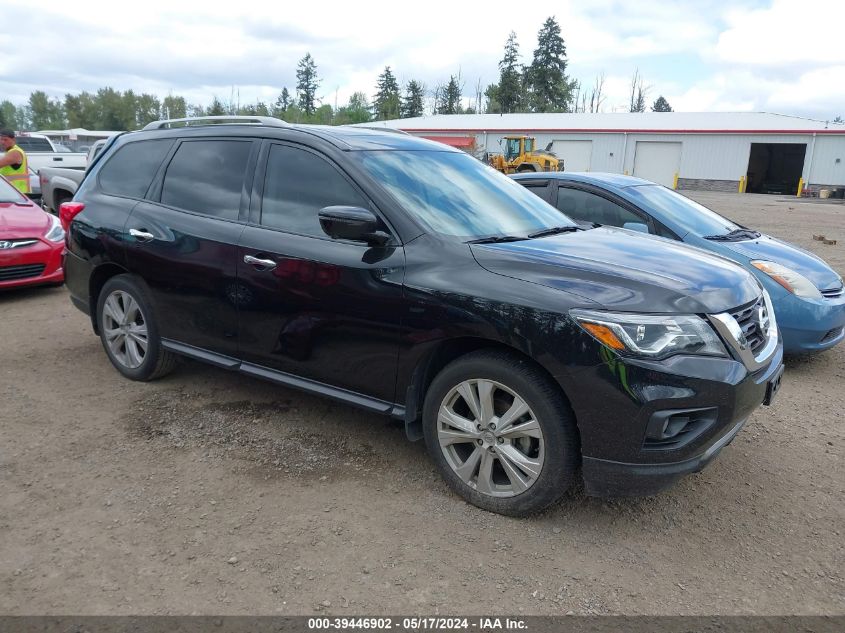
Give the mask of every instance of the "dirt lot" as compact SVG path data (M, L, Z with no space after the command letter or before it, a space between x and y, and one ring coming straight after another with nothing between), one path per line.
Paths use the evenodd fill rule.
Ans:
M528 520L507 519L468 506L448 491L420 444L407 443L401 426L380 417L196 363L186 363L168 378L149 385L126 381L110 365L86 318L71 306L64 288L0 294L0 612L10 614L445 614L607 614L845 614L845 475L844 471L845 345L816 358L791 361L776 406L758 411L738 438L705 470L655 498L606 502L573 493L544 515ZM845 206L752 195L696 194L696 198L740 221L809 248L845 273ZM840 239L835 247L812 241L813 232Z

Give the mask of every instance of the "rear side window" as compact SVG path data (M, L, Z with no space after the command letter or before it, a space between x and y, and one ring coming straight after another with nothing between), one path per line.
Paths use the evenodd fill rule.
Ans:
M161 203L206 215L232 220L238 219L245 173L253 141L223 140L184 141L175 154L167 169L162 188Z
M270 148L265 179L261 218L262 225L301 234L322 237L327 237L320 225L318 216L319 210L326 206L343 205L369 208L368 203L352 186L334 166L320 157L307 151L283 145L275 145Z
M53 148L48 140L44 138L19 136L15 140L17 145L26 152L52 152Z
M100 172L99 181L102 191L107 194L133 198L142 198L146 193L162 161L173 144L172 140L163 139L132 142L125 145L117 150L112 156L108 157Z
M593 222L609 226L622 227L626 223L646 223L645 219L634 213L602 197L589 192L576 189L561 187L558 193L557 208L571 218L579 222Z

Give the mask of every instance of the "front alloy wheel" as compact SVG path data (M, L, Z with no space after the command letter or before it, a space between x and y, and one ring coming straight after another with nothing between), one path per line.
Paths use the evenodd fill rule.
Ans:
M463 381L449 392L440 406L437 433L440 446L447 463L466 485L483 494L499 497L511 497L526 491L535 484L543 468L545 445L542 431L532 410L518 394L503 384L489 380L478 379Z
M571 409L559 385L530 358L504 350L490 350L471 352L455 360L441 370L428 387L423 408L423 430L428 450L449 486L470 503L490 511L515 516L522 516L542 510L560 498L573 485L580 460L579 435Z

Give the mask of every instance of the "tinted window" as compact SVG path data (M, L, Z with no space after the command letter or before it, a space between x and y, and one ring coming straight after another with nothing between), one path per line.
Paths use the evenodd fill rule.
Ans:
M640 207L651 211L660 219L668 225L681 228L680 234L685 235L688 231L700 236L721 235L726 234L741 227L711 210L676 192L659 185L644 185L626 188L626 193Z
M374 180L383 186L412 214L434 231L442 234L472 239L502 235L524 236L532 232L569 224L558 211L516 182L463 152L437 151L366 151L360 153L362 165Z
M27 152L52 152L53 149L50 143L47 139L35 137L25 137L21 136L16 138L16 144L22 149Z
M580 222L593 222L609 226L621 227L626 223L645 223L645 219L634 213L598 195L581 190L562 187L558 191L557 207L568 216Z
M323 207L337 205L368 207L368 203L330 163L311 152L287 146L275 145L270 148L265 181L260 224L297 233L323 237L327 236L319 225L318 213Z
M229 140L184 141L175 154L167 169L160 198L163 204L217 217L232 219L238 219L245 172L252 142Z
M542 199L548 201L548 197L549 188L546 183L525 183L524 185L527 190L533 193Z
M107 157L99 176L99 183L104 192L113 195L140 198L144 196L152 181L162 161L172 145L173 140L150 140L129 143L118 149L111 157Z

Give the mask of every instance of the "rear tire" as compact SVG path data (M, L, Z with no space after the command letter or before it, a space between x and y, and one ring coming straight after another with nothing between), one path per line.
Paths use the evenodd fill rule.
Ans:
M528 360L513 354L496 350L485 350L471 353L452 362L435 377L427 392L423 410L423 430L428 450L449 486L467 501L486 510L512 516L524 516L541 511L559 499L573 485L580 460L579 437L573 414L559 387Z
M130 379L140 381L150 381L161 377L172 371L178 360L177 355L163 348L151 304L143 288L128 273L110 278L104 285L98 297L97 318L101 340L109 360L122 375Z

